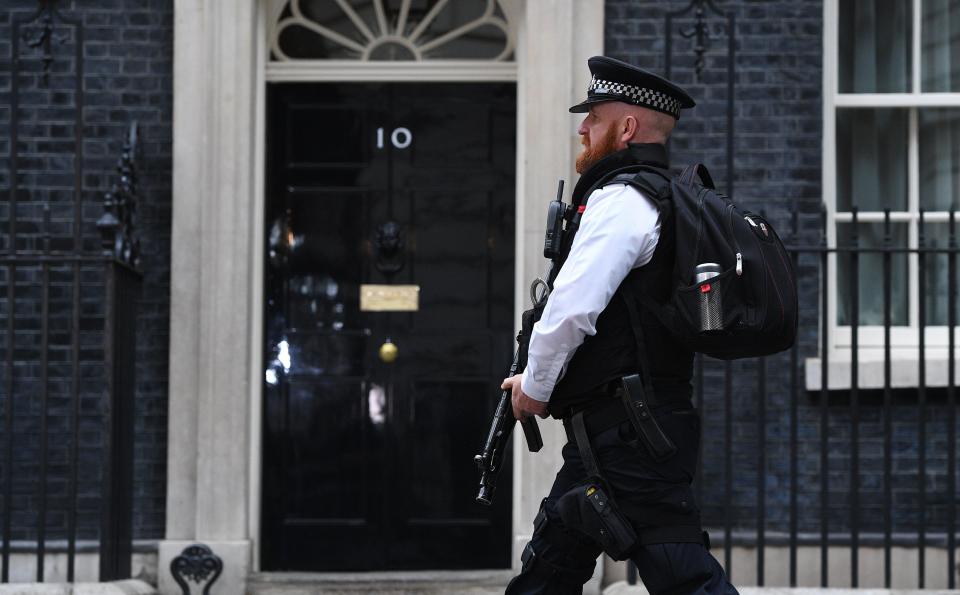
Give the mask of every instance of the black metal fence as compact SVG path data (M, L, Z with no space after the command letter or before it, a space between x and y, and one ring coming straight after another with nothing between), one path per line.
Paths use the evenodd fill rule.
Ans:
M798 551L802 546L819 549L819 585L862 587L860 556L866 546L882 553L883 577L871 576L868 586L903 585L904 562L893 559L894 546L915 550L917 588L927 587L929 549L945 550L944 586L956 587L956 379L957 265L958 247L955 212L935 214L950 225L931 228L931 214L919 213L913 246L896 243L889 212L860 215L855 209L849 214L850 234L827 244L829 220L823 211L820 238L811 243L800 236L799 214L793 213L792 232L780 230L797 270L801 308L800 332L796 345L788 352L765 358L733 362L699 359L695 371L695 398L703 416L702 466L695 485L716 555L738 584L764 585L769 568L767 557L771 547L785 547L789 567L785 571L787 586L798 585ZM894 288L907 280L909 267L915 267L914 320L894 320ZM751 548L756 556L755 574L733 566L735 545ZM883 237L865 246L859 234L863 215L883 226ZM915 369L915 383L894 385L894 369L906 359ZM849 576L830 576L832 553L849 559ZM934 359L947 372L932 385L927 373ZM883 310L865 317L860 304L868 297ZM947 304L934 321L928 313L934 301ZM938 326L941 344L933 345L930 338ZM865 363L863 355L868 347L878 354ZM636 569L628 566L628 582L636 582ZM866 384L859 368L872 365ZM839 333L844 333L841 348L835 344ZM861 339L872 333L870 346ZM834 317L847 324L830 324Z
M764 585L770 575L783 584L907 586L907 566L917 588L934 582L956 587L956 392L957 252L956 211L929 213L860 213L855 209L828 219L827 211L803 213L805 202L773 207L794 211L773 220L789 248L798 277L801 311L799 339L792 350L763 359L726 362L700 358L695 371L696 401L702 415L701 467L695 484L706 527L711 531L715 554L738 584ZM724 193L735 198L734 180L748 181L735 173L734 151L738 109L738 20L744 4L691 0L663 14L665 75L699 98L694 123L712 122L709 130L722 130L726 142L704 146L702 136L681 134L670 142L684 155L678 162L703 161L725 172ZM741 546L755 555L755 568L745 569L733 550ZM865 576L865 567L877 568L876 560L861 560L863 553L882 556L882 575ZM894 557L897 546L916 555L915 562ZM812 578L811 547L820 561ZM628 567L628 582L636 581L636 569ZM840 573L829 571L848 561L850 566Z
M2 570L0 582L9 582L13 550L36 555L36 581L45 581L47 558L51 553L67 553L66 581L74 581L78 537L99 543L101 581L130 577L132 537L133 415L136 299L141 274L113 258L48 253L40 255L17 254L0 257L6 287L5 298L0 299L0 315L6 320L2 392L3 421Z
M0 107L1 178L6 196L0 203L7 224L0 232L0 330L0 524L0 583L10 582L16 556L35 556L35 581L47 580L51 554L66 554L66 572L58 580L74 581L78 549L99 551L99 580L130 577L132 540L133 412L137 297L141 283L138 242L135 236L137 125L131 125L118 166L118 178L103 202L90 200L100 193L88 191L85 168L85 135L92 132L85 121L84 32L82 20L65 17L53 2L41 1L31 12L10 12L10 66L0 83L10 102Z

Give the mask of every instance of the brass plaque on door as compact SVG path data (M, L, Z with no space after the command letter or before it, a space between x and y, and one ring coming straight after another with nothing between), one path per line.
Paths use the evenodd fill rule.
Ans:
M360 285L360 311L378 311L382 312L391 311L419 311L419 285L397 285L364 284Z

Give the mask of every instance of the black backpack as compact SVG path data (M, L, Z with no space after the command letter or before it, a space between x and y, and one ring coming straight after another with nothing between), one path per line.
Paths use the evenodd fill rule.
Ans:
M668 299L664 302L657 301L638 287L641 303L653 312L669 331L691 350L724 360L770 355L791 348L797 333L798 308L795 272L782 242L768 221L758 214L742 210L716 189L705 165L695 163L676 176L658 168L643 166L628 173L619 173L607 183L627 183L655 200L661 212L661 225L674 225L675 262ZM719 264L718 275L698 283L694 280L697 266L705 263Z

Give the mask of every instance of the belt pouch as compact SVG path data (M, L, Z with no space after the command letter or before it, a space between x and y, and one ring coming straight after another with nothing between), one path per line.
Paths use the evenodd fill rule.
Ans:
M662 462L670 458L676 453L677 449L670 439L664 433L654 417L647 398L647 394L640 375L635 374L623 377L623 399L627 414L640 440L646 447L655 461Z
M639 542L637 535L632 526L603 488L595 483L573 488L557 500L557 510L564 524L585 534L598 543L605 553L613 559L618 561L627 560Z

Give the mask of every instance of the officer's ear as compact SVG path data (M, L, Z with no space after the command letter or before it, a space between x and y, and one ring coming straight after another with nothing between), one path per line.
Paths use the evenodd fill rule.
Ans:
M620 141L624 144L630 143L635 136L639 128L639 121L635 116L629 115L623 119L621 127Z

